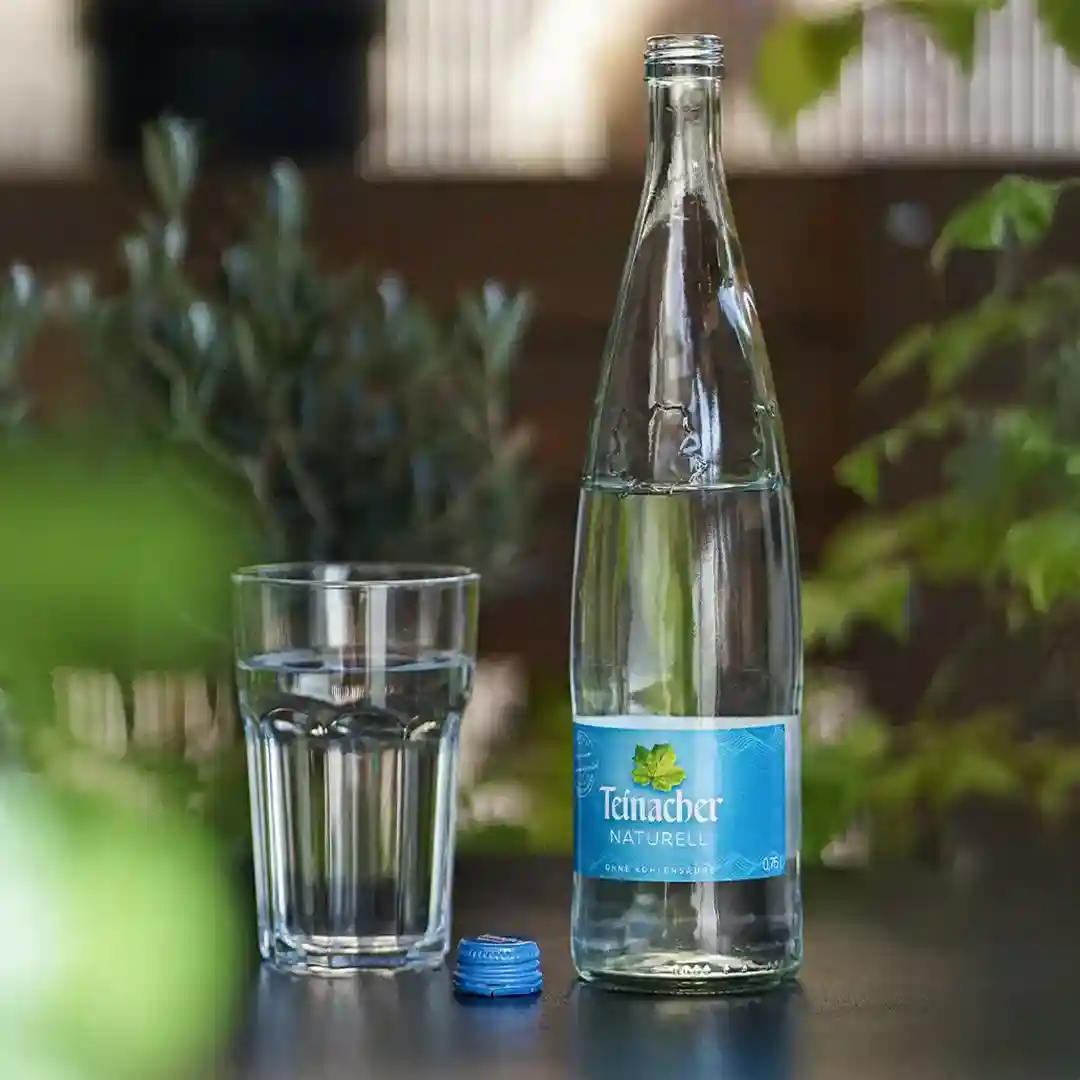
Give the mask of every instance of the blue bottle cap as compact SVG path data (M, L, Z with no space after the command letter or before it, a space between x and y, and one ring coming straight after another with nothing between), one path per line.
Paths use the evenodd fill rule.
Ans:
M455 989L460 993L474 996L489 997L519 996L536 994L542 989L543 979L540 967L540 950L536 942L522 938L491 935L483 935L459 942L453 981Z

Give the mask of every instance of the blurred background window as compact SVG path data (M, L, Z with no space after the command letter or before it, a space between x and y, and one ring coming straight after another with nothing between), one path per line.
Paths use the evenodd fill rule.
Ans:
M781 139L769 130L751 96L750 69L765 30L783 11L837 4L839 0L809 0L790 6L771 0L428 0L339 0L294 6L289 0L264 0L267 41L279 23L283 40L296 34L280 17L284 10L314 32L352 7L364 17L355 30L355 50L368 53L368 64L339 65L335 78L355 86L358 116L338 108L336 122L354 127L363 171L371 176L483 174L585 175L638 166L643 143L639 56L644 35L661 31L718 30L728 42L729 71L726 142L729 167L736 169L837 168L861 161L1048 159L1072 157L1080 150L1080 80L1060 50L1046 43L1035 19L1034 0L1014 0L988 19L972 77L965 76L912 22L871 21L863 54L847 66L838 92L802 117L792 137ZM102 67L121 67L114 34L88 30L85 13L105 13L182 45L188 25L227 27L231 0L208 7L202 0L171 0L147 5L136 20L129 0L0 0L0 167L10 171L65 171L87 164L106 142L115 150L116 134L95 134L94 118L110 114L102 96L132 93L130 81L102 78ZM241 96L254 67L221 51L213 37L198 58L203 77L218 56L232 96ZM278 96L293 101L305 68L300 64L283 73ZM338 94L329 78L323 94ZM287 127L276 104L279 132Z
M0 167L6 170L59 171L74 169L88 158L92 148L88 59L77 35L71 0L0 0Z
M371 169L433 172L530 170L554 174L591 173L608 167L637 166L644 140L638 56L644 35L660 32L718 31L726 40L729 66L725 142L729 168L782 168L793 164L832 167L862 160L1073 156L1080 147L1080 81L1060 49L1046 44L1037 25L1032 0L1016 0L990 18L975 71L969 79L911 23L882 19L871 22L862 56L848 64L839 92L800 119L793 138L782 140L773 135L752 98L749 71L765 30L787 7L775 0L607 0L586 5L573 0L390 0L384 52L384 100L366 162Z

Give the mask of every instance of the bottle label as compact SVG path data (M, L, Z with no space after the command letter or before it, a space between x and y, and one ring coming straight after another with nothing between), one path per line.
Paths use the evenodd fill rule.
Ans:
M687 718L633 716L578 717L574 723L575 869L580 875L611 880L721 882L775 877L785 873L788 852L787 783L791 717Z

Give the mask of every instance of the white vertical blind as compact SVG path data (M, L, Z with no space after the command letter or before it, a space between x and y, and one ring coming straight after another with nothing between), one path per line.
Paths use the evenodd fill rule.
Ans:
M916 26L884 16L869 19L863 54L846 68L837 94L799 121L793 156L808 162L858 159L876 161L954 158L988 159L1076 157L1080 152L1080 74L1070 66L1062 51L1046 41L1036 20L1033 0L1012 0L1005 9L987 18L973 75L965 77L952 59L938 50Z
M640 38L651 28L663 30L666 11L682 26L693 24L697 4L700 26L727 27L739 49L753 49L757 31L738 28L761 25L762 13L799 0L723 0L387 0L386 33L372 54L372 128L361 162L368 172L450 174L461 172L587 174L604 168L607 160L605 100L640 93ZM780 140L765 125L746 86L730 80L726 139L730 166L762 168L941 159L1066 159L1080 155L1080 78L1062 52L1044 39L1034 14L1035 0L1014 0L986 20L974 75L967 77L914 26L877 15L870 17L863 56L846 67L838 93L800 119L793 137ZM75 29L76 0L0 0L0 169L66 170L86 162L92 152L88 58Z
M386 46L387 98L385 157L368 156L376 170L437 172L525 170L556 173L593 172L605 156L603 121L595 107L603 89L594 80L614 77L596 54L575 52L574 45L602 20L613 37L632 6L660 10L664 0L591 0L588 4L554 0L391 0ZM1043 39L1031 0L1014 0L986 21L974 75L966 76L915 25L878 14L869 19L864 54L847 66L837 93L800 119L793 139L773 137L743 86L729 86L730 107L726 135L731 166L839 165L859 161L1076 157L1080 152L1080 78L1060 50ZM700 0L703 26L737 19L744 5L733 0ZM614 71L613 75L636 87L640 68ZM516 119L506 114L508 103L521 113ZM676 5L685 23L687 3Z
M88 154L90 137L88 72L86 58L78 42L72 0L0 0L0 168L61 169L78 165Z
M374 137L363 161L369 171L443 173L536 170L560 173L591 170L603 164L603 120L589 102L590 72L576 67L571 33L562 50L551 49L550 35L566 28L550 25L551 0L388 0L385 40L380 47L386 90L373 115ZM612 18L611 4L577 5L581 18ZM552 93L557 83L564 93Z

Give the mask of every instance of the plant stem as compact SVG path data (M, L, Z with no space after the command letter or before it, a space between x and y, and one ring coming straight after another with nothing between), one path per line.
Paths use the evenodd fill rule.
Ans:
M317 554L325 555L334 531L333 516L315 478L305 465L293 430L286 425L279 425L275 430L274 437L302 505L315 524Z

